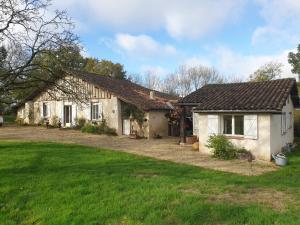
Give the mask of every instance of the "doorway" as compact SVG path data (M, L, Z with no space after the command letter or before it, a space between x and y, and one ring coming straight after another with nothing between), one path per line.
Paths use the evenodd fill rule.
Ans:
M124 119L123 122L123 135L130 135L131 131L130 127L131 129L131 126L130 119Z
M64 105L64 126L67 127L71 127L72 123L72 106L70 105Z

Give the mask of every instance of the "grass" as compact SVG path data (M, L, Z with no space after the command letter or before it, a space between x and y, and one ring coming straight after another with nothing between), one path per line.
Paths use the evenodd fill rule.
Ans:
M255 177L249 177L172 163L129 154L75 145L35 142L17 142L1 141L0 146L0 224L6 225L17 224L113 224L212 224L285 224L300 224L299 208L300 204L300 151L289 156L289 165L274 172Z

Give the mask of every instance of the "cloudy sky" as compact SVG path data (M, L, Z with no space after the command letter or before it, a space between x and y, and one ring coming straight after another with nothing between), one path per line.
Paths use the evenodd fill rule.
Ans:
M294 50L300 42L300 0L294 0L167 0L63 0L54 0L52 8L66 9L76 24L76 30L84 46L86 55L102 59L108 59L123 64L128 73L143 73L150 70L162 75L173 71L181 64L213 66L225 75L245 78L261 65L270 61L277 61L284 64L284 76L293 76L287 61L288 52Z

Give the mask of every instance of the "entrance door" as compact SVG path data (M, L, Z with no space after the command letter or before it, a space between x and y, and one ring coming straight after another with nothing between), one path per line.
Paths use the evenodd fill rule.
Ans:
M128 119L124 120L123 121L123 134L126 135L130 135L130 120Z
M71 127L72 123L72 106L70 105L64 105L64 125L67 127Z

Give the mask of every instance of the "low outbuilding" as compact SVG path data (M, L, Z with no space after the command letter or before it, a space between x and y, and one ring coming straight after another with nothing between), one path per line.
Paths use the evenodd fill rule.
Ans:
M280 79L264 82L253 82L222 84L210 84L203 87L192 93L179 101L179 104L186 113L188 107L192 109L193 127L193 134L199 137L199 151L209 153L211 151L206 146L209 136L214 135L223 134L233 143L239 147L243 147L251 151L256 158L264 160L271 160L271 154L281 152L285 146L294 142L294 109L299 106L299 100L297 88L297 84L295 79ZM181 141L185 143L185 138L184 123L182 123L181 130Z

